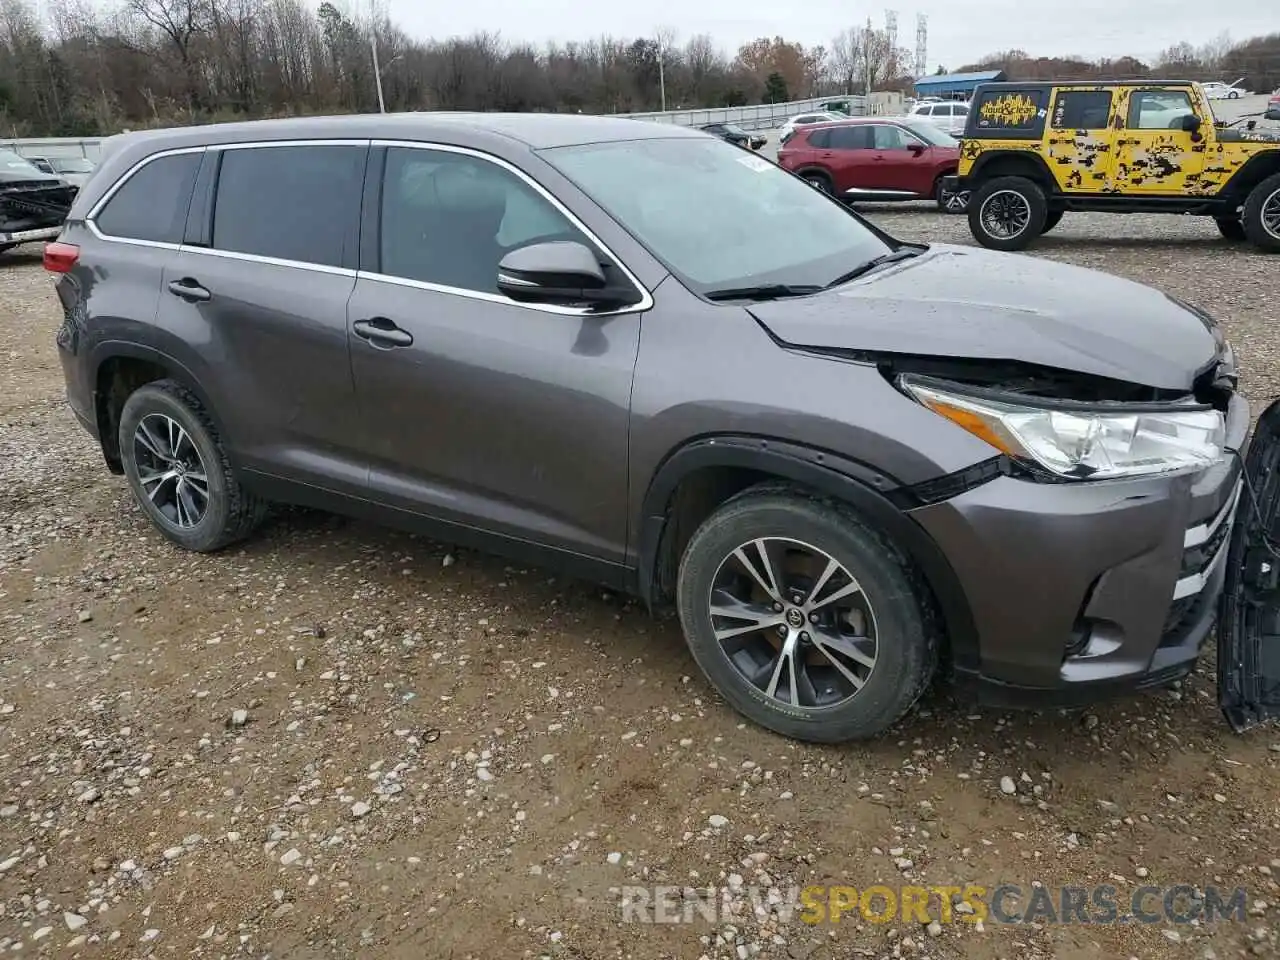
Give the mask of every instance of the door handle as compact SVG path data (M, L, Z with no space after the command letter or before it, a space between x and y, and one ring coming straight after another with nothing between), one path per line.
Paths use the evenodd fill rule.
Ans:
M411 334L395 325L391 320L381 317L376 317L366 320L359 320L352 323L352 328L355 333L375 346L384 347L400 347L409 346L414 342Z
M168 289L171 293L190 302L200 302L209 301L212 296L211 292L192 278L184 278L168 283Z

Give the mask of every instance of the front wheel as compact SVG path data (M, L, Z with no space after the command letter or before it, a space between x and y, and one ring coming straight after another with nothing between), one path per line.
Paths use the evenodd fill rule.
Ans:
M121 412L118 437L125 474L136 501L157 529L172 541L189 550L208 553L247 536L260 522L266 505L243 488L235 476L211 418L193 393L175 380L161 380L142 386L128 397Z
M1061 210L1050 210L1047 215L1044 226L1041 232L1042 234L1047 233L1056 227L1061 221L1065 212Z
M1258 184L1249 194L1244 204L1241 219L1247 239L1257 248L1267 253L1280 253L1280 174L1275 174Z
M681 560L677 589L679 615L690 650L708 680L734 708L761 726L789 737L816 742L836 742L877 736L898 720L917 700L934 674L938 642L933 608L918 574L900 550L843 504L819 501L801 491L766 483L726 502L694 534Z
M981 245L995 250L1015 251L1024 249L1042 233L1048 216L1047 200L1043 189L1035 182L1025 177L1010 176L994 178L973 192L967 211L971 232Z

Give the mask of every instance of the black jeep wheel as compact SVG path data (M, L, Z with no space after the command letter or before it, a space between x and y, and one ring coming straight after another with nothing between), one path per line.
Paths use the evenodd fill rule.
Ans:
M1242 221L1237 217L1214 218L1221 236L1230 241L1246 241L1246 234Z
M1256 248L1269 253L1280 253L1280 174L1275 174L1256 186L1249 194L1245 202L1241 219L1246 237Z
M897 721L918 699L935 672L939 632L933 606L920 576L902 551L845 505L816 499L803 491L771 483L757 486L726 502L694 532L680 563L677 591L679 615L690 650L709 681L734 708L763 727L790 737L817 742L835 742L876 736Z
M1004 251L1023 250L1043 232L1048 215L1047 202L1043 188L1024 176L997 177L973 191L967 211L972 234L984 247Z
M249 535L264 516L266 504L243 488L234 474L212 421L192 391L173 380L160 380L141 387L128 397L121 412L118 437L124 470L135 499L154 526L169 539L190 551L212 552Z

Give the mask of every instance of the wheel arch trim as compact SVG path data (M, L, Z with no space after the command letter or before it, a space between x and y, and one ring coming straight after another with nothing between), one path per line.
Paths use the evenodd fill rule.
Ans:
M226 436L217 409L198 378L188 366L172 356L154 347L130 341L118 340L103 340L94 345L90 354L88 367L92 378L90 383L95 417L99 420L100 432L104 425L101 421L100 406L103 399L98 388L103 366L111 360L130 359L146 361L164 369L173 378L178 380L197 397L208 416L226 443ZM98 438L106 454L108 438L104 435Z
M655 579L671 498L684 479L702 468L744 468L801 484L853 506L890 537L916 563L937 600L950 643L952 660L958 668L976 669L980 661L976 626L957 574L932 537L891 498L896 491L908 495L908 489L891 476L864 463L809 446L749 435L720 435L693 439L668 454L656 469L644 496L637 531L637 593L650 606L655 600Z

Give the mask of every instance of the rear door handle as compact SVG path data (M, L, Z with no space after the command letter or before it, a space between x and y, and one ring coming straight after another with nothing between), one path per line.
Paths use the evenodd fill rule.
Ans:
M200 302L209 301L212 296L210 291L191 278L184 278L180 280L173 281L168 284L168 290L173 294L185 300L192 302Z
M393 321L382 317L376 317L366 320L358 320L353 323L352 328L355 333L375 346L384 347L402 347L409 346L414 342L411 334L395 325Z

